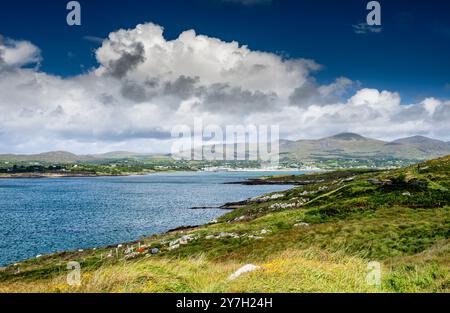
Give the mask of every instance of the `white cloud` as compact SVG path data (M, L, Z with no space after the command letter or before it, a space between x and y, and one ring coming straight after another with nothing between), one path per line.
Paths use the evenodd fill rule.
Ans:
M83 36L83 39L96 44L102 44L105 39L97 36Z
M96 55L101 66L95 72L99 75L110 74L117 77L138 81L157 79L164 81L173 81L183 76L199 79L199 84L209 86L216 84L226 84L232 87L237 87L254 92L258 90L271 93L276 93L280 96L287 96L293 89L303 84L306 80L310 70L315 70L320 67L312 60L284 60L275 54L249 50L248 46L240 46L238 42L225 42L218 39L196 34L194 30L189 30L181 33L177 39L168 42L163 36L163 28L153 24L142 24L131 30L121 30L110 34L109 38L97 51Z
M296 59L284 59L274 54L252 50L235 42L227 42L197 34L192 30L184 32L175 40L165 40L162 27L152 24L143 24L129 30L120 30L110 34L96 53L99 66L90 73L64 79L35 70L18 67L39 61L39 50L30 43L13 41L1 46L3 52L8 51L8 69L0 73L0 152L40 152L50 150L67 150L79 153L91 153L115 150L127 150L151 152L169 151L171 141L168 137L173 126L179 124L193 125L194 118L201 117L206 122L222 125L249 124L279 124L282 137L290 139L320 137L344 131L351 131L379 138L393 138L420 133L449 140L450 102L431 98L416 104L402 105L399 93L365 88L357 90L358 83L342 77L327 85L319 85L312 75L321 67L312 60Z
M9 39L4 40L0 34L0 70L3 68L19 67L30 64L36 64L41 60L40 51L36 46L31 43L27 41L17 41Z

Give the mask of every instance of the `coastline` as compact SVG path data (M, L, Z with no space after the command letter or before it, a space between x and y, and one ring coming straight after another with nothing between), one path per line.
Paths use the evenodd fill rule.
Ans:
M195 172L202 172L206 173L215 172L239 172L243 173L250 172L271 172L272 170L237 169L239 170L216 171L200 170L173 170L157 171L135 172L115 174L103 173L95 174L91 173L18 173L10 174L0 173L0 181L6 179L44 179L67 178L84 178L107 177L117 177L138 176L142 176L160 173ZM257 178L250 178L244 181L228 182L223 184L248 185L306 185L311 183L311 181L287 180L278 181L275 177L269 177L261 176ZM333 172L333 170L310 170L278 169L272 171L283 173L277 176L284 179L287 176L295 176L303 174L317 174L329 172ZM371 169L374 170L386 170L386 168ZM294 174L289 174L289 173L299 172Z
M0 270L6 268L43 257L50 257L58 254L62 254L80 251L94 251L115 248L118 246L123 246L136 244L142 240L149 239L156 236L157 237L179 233L183 233L184 231L196 229L210 225L215 223L207 222L207 223L195 225L183 225L164 231L146 235L143 235L138 238L129 241L113 243L105 245L95 246L84 248L65 250L60 250L49 253L36 256L1 265ZM213 209L224 210L223 214L216 217L216 219L223 217L227 214L248 204L250 199L240 200L225 203L219 206L199 207L191 207L186 210L206 210ZM132 173L119 175L95 175L59 176L53 175L49 177L45 176L21 177L2 177L6 179L9 178L13 179L16 178L33 178L37 179L39 178L43 179L48 178L71 178L94 177L122 177L138 175L139 176L148 175L154 173L146 173L142 174ZM245 183L252 179L251 177L240 182L236 182L233 184L249 185ZM267 185L271 183L264 182L260 185ZM284 185L290 185L293 189L294 184L282 184ZM274 181L272 185L281 185ZM261 197L267 194L264 193L256 197ZM257 185L255 182L253 185Z
M165 171L157 171L139 172L135 172L115 174L101 173L97 174L91 173L49 173L51 172L43 173L18 173L10 174L0 173L0 179L29 179L52 178L68 178L101 177L115 177L138 176L143 176L157 173L172 172L190 172L187 170L167 170ZM247 180L249 181L225 183L227 184L258 185L262 185L267 184L261 179L257 178L253 180L260 180L260 183L251 183L252 179ZM267 170L239 169L240 170L227 171L223 172L271 172ZM294 172L297 170L289 169L280 169L276 172L280 172L287 173ZM202 170L197 171L207 173L213 171ZM278 183L273 183L270 185L275 185ZM196 172L195 170L192 171Z
M29 257L14 264L12 259L0 269L0 291L5 292L95 292L186 292L199 293L212 290L216 292L295 292L340 292L345 288L350 292L448 292L448 219L450 207L447 189L441 188L448 185L449 157L425 162L417 171L416 165L391 171L355 170L344 170L327 173L299 175L296 179L288 175L264 177L264 183L295 180L310 185L300 188L290 186L278 191L261 191L265 196L245 196L247 201L231 202L220 206L231 210L227 213L218 212L201 221L193 219L183 227L183 218L173 225L150 234L143 233L120 240L76 248L81 243L73 242L71 248ZM367 264L374 259L379 259L381 267L387 269L383 277L387 283L394 278L402 285L382 284L382 288L367 286ZM230 282L228 278L245 264L252 264L268 270L255 273L235 282ZM65 283L71 273L68 264L80 265L82 282L77 287ZM397 238L410 237L405 246L399 247ZM298 283L298 277L307 277L307 286ZM433 197L433 203L421 195L425 192ZM402 203L391 203L394 198ZM318 281L318 275L326 279ZM423 281L431 282L424 286Z
M158 172L143 172L139 173L132 173L110 174L103 173L101 174L77 174L71 173L73 174L51 173L28 173L6 174L0 174L0 179L30 179L53 178L86 178L93 177L115 177L138 176L142 176L156 173Z

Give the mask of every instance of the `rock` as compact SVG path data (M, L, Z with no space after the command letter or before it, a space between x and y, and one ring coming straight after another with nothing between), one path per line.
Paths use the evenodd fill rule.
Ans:
M229 233L221 232L218 236L218 238L227 238L225 237L237 238L235 239L239 238L239 235L238 235L234 233Z
M404 192L403 191L402 196L411 196L411 193L409 192Z
M248 238L258 240L263 239L263 237L259 236L249 235Z
M303 222L299 222L301 223L294 224L294 227L309 227L310 225L310 224Z
M260 234L266 234L272 232L269 230L264 229L262 230L261 230Z
M198 239L192 235L186 235L182 237L181 240L183 242L185 242L185 244L196 239Z
M205 236L205 239L209 240L212 239L229 238L234 238L236 239L242 237L237 234L233 233L231 233L222 232L217 235L209 235Z
M169 246L173 246L178 244L179 245L184 245L191 241L198 239L192 235L184 235L182 237L172 241L169 244Z
M134 248L132 247L127 247L124 252L125 254L129 254L133 252L134 250Z
M140 254L136 252L132 252L134 253L131 253L125 256L126 261L127 260L137 258Z
M274 194L272 195L260 197L256 197L249 200L255 202L259 203L266 202L272 200L273 200L284 197L284 194Z
M308 191L306 190L301 193L299 194L303 196L308 195L316 194L318 192L316 191Z
M228 277L228 280L232 280L231 281L236 279L243 274L261 269L261 268L262 267L251 264L247 264L240 268L238 270Z
M295 202L289 203L277 203L273 204L268 208L271 209L275 210L280 209L287 209L300 207L304 205L305 203L309 201L309 199L303 198L301 198Z
M212 224L217 224L218 222L218 220L216 219L211 220L209 223Z
M83 252L83 249L79 249L78 252Z
M150 248L150 253L153 254L157 254L159 251L159 249L157 248L152 248L151 250Z
M352 176L354 177L350 177L343 180L343 182L350 182L355 180L356 176Z
M36 256L36 258L39 258L43 256L39 254L39 255Z
M168 249L170 250L174 250L179 248L180 246L180 244L173 244L175 245L171 245Z

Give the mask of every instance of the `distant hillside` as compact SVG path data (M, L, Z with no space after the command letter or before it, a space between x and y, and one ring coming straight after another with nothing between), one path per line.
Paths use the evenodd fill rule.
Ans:
M63 151L52 151L54 152L49 152L38 154L22 155L10 154L6 154L0 155L0 161L30 161L51 162L72 163L72 162L93 160L93 157L85 156L79 156L75 154L69 152Z
M314 140L300 140L296 141L284 140L280 140L280 159L286 161L314 161L326 159L359 159L364 160L387 159L414 160L420 161L434 158L450 154L450 143L421 136L417 136L398 139L390 142L369 138L353 133L341 133L333 136ZM40 161L69 163L74 162L93 161L127 159L132 159L141 160L159 158L169 158L169 155L144 154L126 151L115 151L102 154L86 155L77 155L69 152L61 151L53 151L40 154L30 155L20 155L8 154L0 155L0 161ZM195 154L200 158L201 149L196 149ZM254 146L252 151L257 151ZM242 143L239 148L243 148Z
M315 140L280 141L280 153L282 159L308 160L353 158L360 159L393 158L399 159L422 160L429 159L450 154L450 144L445 142L424 137L419 136L399 139L392 142L387 142L369 138L353 133L342 133L333 136Z
M63 151L53 151L39 154L0 154L0 161L10 161L33 162L33 161L40 162L70 163L81 162L92 162L106 160L133 159L140 159L163 158L168 158L168 156L153 154L145 154L123 151L110 152L102 154L84 155L77 155L69 152Z
M165 158L169 157L167 155L157 154L140 153L125 151L115 151L111 152L92 155L90 156L96 159L140 159L159 158Z
M450 143L438 140L432 139L422 136L412 136L414 137L409 137L396 140L392 143L397 143L399 144L413 146L422 151L426 153L437 154L447 154L450 149Z

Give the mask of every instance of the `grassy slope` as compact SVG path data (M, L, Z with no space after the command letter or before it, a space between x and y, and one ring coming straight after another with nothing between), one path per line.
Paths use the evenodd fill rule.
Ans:
M307 184L285 192L277 199L247 203L219 219L219 223L150 237L141 241L142 245L161 248L161 252L155 255L143 253L128 261L121 250L118 257L106 257L113 248L107 248L78 252L65 252L33 259L3 269L0 273L0 291L9 292L245 292L450 292L450 156L405 169L379 172L347 171L298 176L276 177L268 180L298 180ZM82 268L82 284L79 288L66 285L67 261L79 261ZM382 263L382 286L370 286L366 283L367 263L374 260ZM264 269L243 275L234 281L228 281L226 277L248 262L259 265ZM195 239L173 250L168 250L168 242L189 234ZM280 204L298 203L296 207L280 208Z

